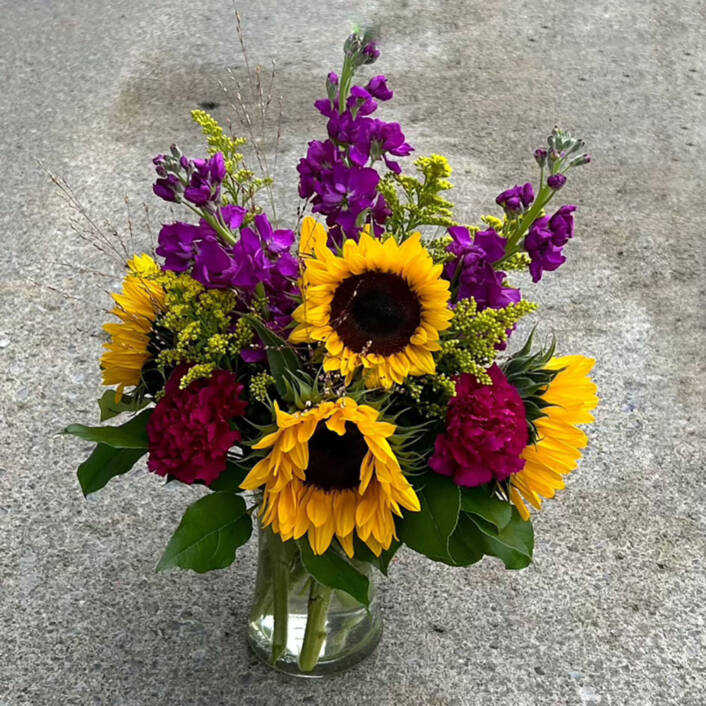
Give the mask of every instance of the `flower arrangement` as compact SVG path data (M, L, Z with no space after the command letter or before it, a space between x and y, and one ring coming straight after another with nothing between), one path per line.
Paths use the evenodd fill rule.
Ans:
M70 425L65 431L97 445L77 471L83 494L94 493L146 455L149 472L206 490L186 511L158 565L204 572L229 566L257 523L261 531L261 569L253 612L254 648L271 663L294 672L315 673L347 648L350 659L352 635L365 624L373 647L380 628L372 617L372 566L384 574L402 544L432 560L465 567L487 555L499 558L509 570L524 568L532 559L533 535L529 509L554 496L577 463L588 438L576 425L592 422L597 390L589 375L594 361L577 355L555 357L555 344L536 348L532 334L514 354L506 347L519 321L538 308L509 283L508 273L528 270L534 283L560 266L574 231L574 204L549 208L573 169L590 161L580 140L557 128L534 156L539 168L538 182L514 186L497 196L498 215L482 216L480 226L458 223L449 198L451 167L440 154L416 158L413 173L403 173L400 162L413 152L399 125L372 116L393 94L384 75L355 84L356 75L377 60L379 51L369 35L357 31L345 41L342 74L328 73L325 97L314 104L327 121L327 139L311 141L298 166L301 207L293 228L277 228L259 204L259 193L271 183L245 167L241 138L228 137L213 117L200 110L192 114L209 142L206 158L189 158L176 147L154 158L156 196L192 211L193 219L163 224L155 256L137 254L129 260L122 291L113 295L115 321L104 326L109 338L101 363L106 390L99 402L102 422L128 415L122 425ZM333 625L334 602L347 609L345 625ZM300 625L292 622L293 605L303 595Z

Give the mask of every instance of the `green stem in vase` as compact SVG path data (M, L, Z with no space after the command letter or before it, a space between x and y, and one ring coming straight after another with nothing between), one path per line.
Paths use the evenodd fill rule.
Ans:
M273 609L272 664L276 663L286 649L289 614L288 600L289 596L289 558L287 548L273 533L269 541L272 579Z
M326 620L333 589L324 586L312 578L311 580L308 607L308 614L306 628L299 659L299 667L302 672L311 672L317 665L321 649L327 635L326 630Z

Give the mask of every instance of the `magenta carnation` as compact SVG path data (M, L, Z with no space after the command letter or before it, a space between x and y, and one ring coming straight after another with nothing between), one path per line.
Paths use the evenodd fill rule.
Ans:
M180 366L172 374L165 388L165 394L155 407L147 426L149 449L148 469L162 476L172 476L185 483L190 484L198 480L210 484L226 469L226 452L242 437L238 431L231 429L230 420L244 414L247 403L239 397L243 390L234 373L222 370L217 371L208 379L196 379L183 390L179 390L179 381L188 370L188 366Z
M524 405L516 388L510 385L498 365L493 365L488 369L493 385L482 385L470 374L461 375L456 382L456 396L450 400L447 413L445 432L437 436L434 454L428 463L436 473L452 477L457 485L470 487L484 484L495 480L502 481L523 469L525 461L519 457L529 441Z

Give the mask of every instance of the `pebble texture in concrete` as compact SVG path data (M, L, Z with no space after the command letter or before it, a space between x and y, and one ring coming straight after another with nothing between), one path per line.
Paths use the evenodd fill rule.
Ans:
M241 9L253 63L276 59L275 97L283 96L277 199L282 223L293 215L296 160L326 128L310 103L321 95L324 73L339 65L339 48L352 20L377 21L385 36L379 70L388 74L397 98L381 117L400 120L418 154L446 153L455 167L455 200L468 221L489 209L498 191L535 175L531 153L556 122L586 137L595 161L571 178L564 197L579 205L577 233L566 266L525 292L542 304L541 332L555 331L562 351L594 355L602 400L586 459L558 501L549 502L536 520L536 562L523 572L506 572L494 559L457 571L402 552L381 590L387 624L381 645L369 662L325 682L292 681L256 663L243 639L254 570L254 545L241 550L235 567L210 575L153 572L162 548L197 490L163 485L141 467L85 501L74 474L89 445L55 435L68 421L97 421L98 369L109 292L120 284L120 263L97 252L70 229L71 212L35 160L64 176L92 212L125 230L126 194L135 227L131 249L151 247L159 220L170 216L151 195L151 157L175 141L193 153L201 143L187 116L192 107L210 104L223 121L233 114L228 105L244 73L229 0L182 2L1 0L0 5L0 160L0 449L0 703L6 706L57 704L415 704L426 705L518 704L703 704L704 674L704 306L704 22L704 3L477 1L347 3L243 2ZM141 202L150 203L151 232L143 222Z

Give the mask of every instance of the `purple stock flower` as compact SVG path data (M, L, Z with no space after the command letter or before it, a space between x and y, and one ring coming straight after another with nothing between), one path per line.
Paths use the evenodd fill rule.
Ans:
M341 157L335 144L330 140L323 141L310 141L308 147L307 156L301 159L297 168L300 175L299 193L302 198L308 198L314 194L316 189L316 184L322 172L332 169L335 164L341 163Z
M328 215L334 214L342 210L358 213L371 205L377 194L377 186L379 182L379 175L373 168L367 168L353 167L349 168L342 164L335 164L331 170L321 174L321 180L317 184L317 194L319 198L311 210Z
M390 156L407 156L414 150L407 142L399 124L386 122L368 117L377 109L377 102L392 99L385 75L374 76L365 86L352 86L344 110L339 112L338 76L330 74L326 83L328 98L316 101L315 106L327 119L328 141L310 141L306 157L301 160L297 168L300 175L299 190L301 198L312 198L312 211L325 214L329 232L329 245L341 244L346 237L357 239L364 222L370 222L376 235L383 234L385 221L392 214L384 198L376 192L380 176L370 165L382 159L389 170L399 174L402 168ZM362 52L353 35L347 40L351 52ZM369 46L370 56L378 54L372 42Z
M191 161L189 166L193 170L189 179L189 186L185 187L184 197L197 206L204 206L210 203L217 205L220 203L221 186L226 173L226 169L223 154L219 152L207 160L195 159Z
M166 201L175 202L182 191L181 184L177 176L171 173L167 174L163 166L158 166L157 171L160 176L164 175L163 178L158 178L153 186L153 192L159 197Z
M549 227L553 234L552 237L554 244L562 246L566 244L573 236L574 232L574 223L573 214L577 207L574 205L564 205L558 209L549 221Z
M159 234L159 246L156 250L157 255L165 258L165 269L180 272L193 268L192 276L208 288L225 288L230 286L230 278L233 273L233 265L225 245L221 243L216 233L203 218L198 225L179 222L164 225ZM246 212L244 208L237 206L226 206L220 210L220 217L231 230L237 230L243 222Z
M532 185L528 182L521 186L518 185L501 193L496 199L496 203L508 211L515 212L521 212L528 208L534 200L535 197Z
M505 273L494 269L492 265L505 255L506 241L491 228L485 231L477 232L472 240L468 228L454 225L447 230L454 240L446 249L457 257L444 267L444 276L451 281L458 280L458 300L473 297L481 311L486 308L502 308L513 302L518 302L521 297L520 290L503 286L506 277Z
M541 278L544 271L554 271L567 260L562 253L562 249L569 239L573 237L574 227L573 213L577 207L573 205L564 205L556 211L553 216L539 218L534 221L525 240L524 246L531 258L530 271L534 282L538 282Z
M362 167L371 157L374 161L382 157L387 167L399 175L401 168L397 162L388 159L387 153L397 156L408 156L414 149L406 142L399 123L388 123L375 119L370 119L363 123L356 139L349 152L350 160Z
M217 153L207 160L196 159L192 160L181 154L176 146L172 146L171 156L157 155L153 160L158 177L153 187L153 191L159 197L169 202L179 201L183 197L195 205L207 208L214 212L220 204L221 186L226 174L225 160L222 153Z
M558 174L550 175L547 179L547 185L556 192L563 187L566 183L567 179L565 175L560 173L556 173Z
M161 228L158 239L159 245L156 250L156 254L165 258L164 269L177 272L184 272L192 265L199 243L203 238L203 233L199 226L181 222L166 224Z
M232 247L232 256L237 265L237 269L231 281L233 286L238 287L244 304L248 306L256 298L258 285L262 285L266 297L270 318L267 325L277 333L282 333L291 322L291 314L296 304L293 296L298 292L294 279L299 275L299 261L291 254L290 249L296 237L292 230L273 230L266 215L260 214L254 218L254 228L246 227L241 229L241 239ZM246 362L256 362L265 358L265 350L261 346L253 350L243 351L241 355Z
M362 116L366 116L374 112L377 108L377 104L371 95L366 89L359 86L353 86L346 102L346 107L354 117Z
M387 78L383 75L379 75L372 78L365 87L371 96L381 101L389 101L393 96L393 92L387 87Z

